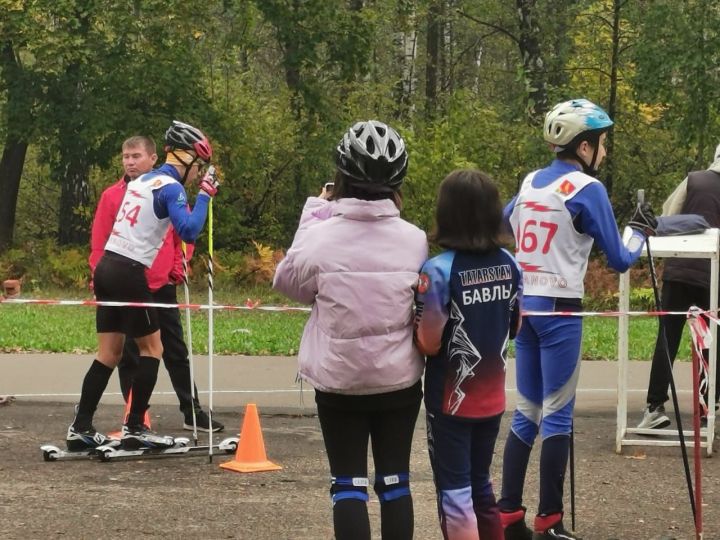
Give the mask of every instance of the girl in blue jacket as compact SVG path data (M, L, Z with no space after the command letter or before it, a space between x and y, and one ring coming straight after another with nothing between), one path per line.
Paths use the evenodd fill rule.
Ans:
M474 170L459 170L452 173L441 183L436 212L436 229L432 239L446 251L424 263L417 291L416 340L418 347L427 357L424 384L428 446L437 494L438 508L443 538L455 540L503 540L503 530L489 472L501 418L505 408L505 369L508 344L519 328L522 291L521 270L512 255L501 246L506 242L502 232L502 208L496 186L485 174Z

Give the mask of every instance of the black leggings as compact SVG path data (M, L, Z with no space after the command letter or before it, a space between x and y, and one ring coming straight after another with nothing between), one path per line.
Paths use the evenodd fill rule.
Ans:
M361 396L350 396L316 392L318 412L332 477L333 517L336 540L366 540L370 538L370 527L366 503L362 496L367 492L367 485L373 485L381 503L381 530L383 539L403 540L412 538L414 529L413 503L409 488L409 461L414 430L422 395L419 382L411 388L385 394ZM363 482L368 476L368 445L371 441L376 478Z
M667 354L673 364L677 354L686 320L686 315L669 315L662 317L668 348L668 353L663 349L662 334L659 330L652 362L647 397L647 403L655 406L663 404L669 399L668 392L671 374L667 364ZM662 309L670 311L687 311L693 304L705 310L709 308L709 288L704 288L679 282L665 281L662 287L661 299ZM720 396L720 370L717 370L715 395L716 405ZM720 341L714 345L720 353ZM705 397L706 403L708 397L706 393ZM704 352L707 358L708 352Z
M190 388L190 371L188 349L185 343L180 313L177 308L158 308L157 312L163 348L163 360L179 402L180 408L186 419L190 419L188 425L192 423L193 400ZM133 339L126 339L121 360L118 366L118 372L122 394L126 402L131 388L134 375L137 370L140 361L138 347ZM177 303L176 285L168 284L153 292L153 302L173 304ZM195 409L200 410L197 388L195 388Z

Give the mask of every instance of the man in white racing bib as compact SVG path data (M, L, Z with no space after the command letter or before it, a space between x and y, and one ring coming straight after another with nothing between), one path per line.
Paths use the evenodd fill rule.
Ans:
M199 168L210 162L212 151L210 143L199 129L175 120L165 134L167 157L164 165L129 182L103 255L94 271L94 291L98 301L136 302L151 303L153 298L148 286L145 271L153 263L171 223L183 241L192 242L198 236L205 222L209 202L216 193L218 185L214 177L206 174L199 182L200 189L193 210L189 211L184 185L188 180L192 182L199 178ZM157 379L158 367L163 352L156 308L99 306L96 315L96 327L98 339L98 354L85 376L75 418L68 429L66 441L69 451L80 451L111 443L110 439L95 430L92 424L93 416L111 375L121 358L125 336L133 338L139 348L140 360L133 382L133 398L130 412L122 431L122 446L126 449L173 446L172 437L159 437L142 424Z

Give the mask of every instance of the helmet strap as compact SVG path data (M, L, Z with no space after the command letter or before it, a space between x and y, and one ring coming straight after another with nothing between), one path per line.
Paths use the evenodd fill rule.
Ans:
M584 173L595 178L598 173L597 169L596 164L599 148L599 139L593 146L593 155L591 160L589 164L578 154L577 150L578 146L577 146L571 151L577 160L581 165ZM590 141L585 141L589 144L591 144Z
M579 156L576 150L573 150L573 153L577 160L581 165L584 173L590 176L594 177L597 175L598 171L595 165L597 158L598 150L596 147L591 161L589 165L583 158Z
M184 166L185 170L184 174L180 182L183 186L186 183L190 170L195 162L199 159L196 155L189 163L185 162L178 154L177 155L173 149L170 152L178 162Z

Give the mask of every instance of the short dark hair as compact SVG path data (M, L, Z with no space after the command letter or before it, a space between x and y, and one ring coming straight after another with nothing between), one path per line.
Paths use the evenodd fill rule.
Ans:
M429 238L443 248L463 251L486 252L510 245L510 238L503 225L503 210L497 187L488 175L478 170L464 169L451 172L442 182L439 188L435 220L435 228Z
M387 191L379 192L364 190L356 184L352 182L350 178L341 171L337 170L335 175L333 191L330 200L338 200L344 198L353 198L371 201L388 199L393 201L398 209L402 209L402 194L400 190Z
M557 158L562 159L566 159L577 160L576 149L585 140L593 149L597 149L600 143L600 138L602 134L608 131L608 128L601 128L603 129L588 130L578 134L564 147L565 149L557 153Z
M138 136L133 136L125 140L122 145L123 149L130 147L135 147L142 146L150 156L157 153L156 148L156 144L152 138L148 136L140 135L136 135Z

